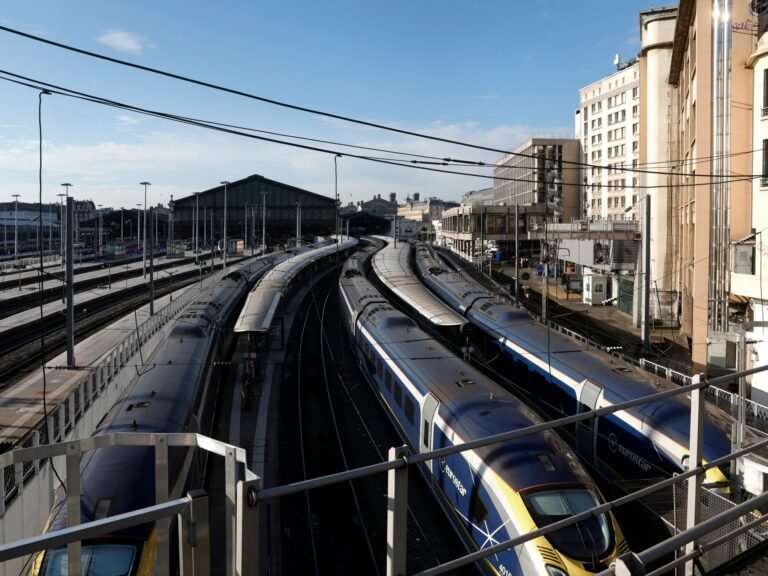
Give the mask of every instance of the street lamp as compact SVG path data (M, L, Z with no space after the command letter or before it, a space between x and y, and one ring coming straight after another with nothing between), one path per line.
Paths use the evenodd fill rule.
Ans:
M139 245L142 241L141 230L141 220L142 214L141 207L141 203L136 203L137 209L137 242Z
M224 251L223 258L223 265L225 269L227 265L227 254L228 250L227 237L227 187L230 182L228 181L221 181L220 184L224 185L224 209L223 232Z
M14 219L14 256L15 266L18 267L18 222L17 218L18 212L18 197L20 197L20 194L13 194L15 204Z
M64 262L65 234L64 234L66 222L64 216L64 204L66 195L65 193L61 193L56 196L60 197L60 247L62 266Z
M199 192L195 192L196 199L195 210L195 216L193 228L194 236L194 240L195 262L198 263L199 241Z
M266 236L265 232L266 228L265 229L266 215L266 191L262 190L262 255L266 254L266 242L265 240Z
M97 249L97 257L103 256L102 244L103 234L102 214L102 210L103 204L98 204L97 206L99 214L98 232Z
M139 183L144 187L144 202L143 225L143 242L142 261L143 277L146 278L146 248L147 226L146 216L147 194L147 187L152 183L145 181Z
M337 160L341 155L337 153L334 157L334 164L335 206L335 230L337 242L341 241L340 240L340 231L339 208L338 180L338 173Z
M68 193L69 187L73 187L73 184L67 182L65 183L59 184L63 187L65 187L65 198L68 198ZM76 229L76 223L73 219L73 226L75 226L75 231ZM66 199L62 201L66 206ZM62 250L62 259L63 257L64 252ZM64 244L62 241L62 245Z
M302 207L301 203L296 203L296 210L297 208L296 217L296 248L300 247L301 227L301 207Z
M124 245L124 207L121 207L121 235L120 239L122 244Z

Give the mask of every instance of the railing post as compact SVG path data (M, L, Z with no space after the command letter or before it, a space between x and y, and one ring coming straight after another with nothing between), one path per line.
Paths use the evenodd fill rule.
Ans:
M704 405L702 388L691 390L690 442L690 447L688 465L688 469L695 469L702 464L703 439ZM688 479L686 518L686 529L692 529L699 523L700 517L701 483L701 475L695 475ZM694 560L685 563L685 576L694 576ZM686 545L685 552L689 553L694 551L698 545L698 541L694 540ZM697 383L701 381L701 375L695 375L691 383Z
M259 552L260 536L259 532L260 506L257 497L258 490L262 487L262 479L258 478L237 482L237 528L235 536L236 543L235 548L236 555L235 574L239 576L256 576L259 571L259 562L260 556Z
M188 495L191 499L190 505L179 517L179 543L181 576L210 576L210 532L208 506L209 500L207 493L201 489L189 491Z
M404 575L406 570L407 522L408 478L408 466L388 471L387 506L387 561L386 572L387 576L397 576ZM388 454L388 461L394 461L403 458L409 454L406 446L396 448L390 448Z
M237 465L235 452L233 447L227 446L225 453L225 524L226 558L225 563L227 576L234 576L234 571L236 563L236 552L234 544L234 537L237 526L237 517L236 496L237 486L236 467Z
M80 525L80 453L78 441L67 442L66 449L66 467L67 477L66 481L67 519L67 525L70 527ZM81 541L76 541L67 545L68 557L68 572L69 576L81 576Z
M166 435L154 435L155 465L155 504L161 504L168 501L168 447ZM169 539L170 519L166 517L157 521L156 525L157 533L157 567L156 574L168 574L170 569Z

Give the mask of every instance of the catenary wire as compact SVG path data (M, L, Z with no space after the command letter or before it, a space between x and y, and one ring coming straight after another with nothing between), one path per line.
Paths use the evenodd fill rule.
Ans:
M48 39L5 26L0 26L0 30L38 42L83 55L120 65L226 93L301 112L331 118L342 121L405 135L459 146L524 158L537 159L536 154L529 154L455 140L404 129L311 108L261 96L240 90L151 67L104 55ZM562 164L575 166L603 168L602 166L575 161L561 160ZM719 176L715 174L689 174L693 177L708 178ZM665 175L679 175L679 172L673 172L652 171L653 173ZM633 172L643 173L648 171L641 169L637 169Z
M254 139L322 153L349 157L374 162L454 175L503 181L536 183L539 181L520 178L512 178L495 175L486 175L431 167L417 160L403 160L355 154L300 144L247 133L227 127L227 124L207 121L155 111L91 95L28 78L0 69L0 74L23 78L26 82L0 75L0 79L38 90L47 90L55 94L134 112L181 123ZM487 168L495 165L478 161L434 157L387 150L388 153L440 159L429 163L433 165ZM763 177L762 175L744 175L735 177L728 177L728 181L733 182L745 181ZM710 181L703 182L677 183L676 187L708 186ZM633 189L669 188L667 184L654 185L634 185ZM628 169L627 172L642 172L663 175L671 174L666 172L657 172ZM321 140L289 135L285 137L322 142L328 142ZM679 176L703 177L707 175L674 173ZM606 170L609 166L582 164L586 167L590 166ZM346 147L372 149L367 147L334 143ZM263 133L269 133L248 128L240 129ZM27 82L39 82L34 85Z

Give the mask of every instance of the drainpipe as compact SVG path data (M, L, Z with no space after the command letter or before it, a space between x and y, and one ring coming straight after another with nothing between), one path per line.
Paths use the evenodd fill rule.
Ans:
M722 24L722 41L723 45L722 68L723 85L722 90L723 99L722 110L723 115L722 124L722 141L721 182L722 210L720 244L721 253L720 264L722 272L720 278L720 293L722 300L720 307L720 331L728 331L728 311L729 237L730 216L729 211L729 168L730 140L730 66L731 38L730 19L732 7L732 0L723 0L721 20Z
M721 130L720 121L721 106L720 87L722 58L721 60L720 24L721 0L712 0L712 100L713 104L712 115L712 151L711 228L709 300L709 318L710 330L717 331L719 324L719 297L718 282L719 264L718 260L719 250L719 201L720 143Z

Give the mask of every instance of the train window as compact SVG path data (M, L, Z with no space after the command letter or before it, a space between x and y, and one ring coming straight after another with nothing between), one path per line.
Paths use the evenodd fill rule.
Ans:
M596 517L591 517L579 522L546 535L550 542L558 551L579 561L591 560L590 554L601 557L612 547L613 535L610 521L604 512ZM600 501L592 491L584 488L566 488L562 489L546 489L524 495L524 500L529 511L537 526L542 527L586 511L599 505Z
M97 566L108 566L111 574L130 574L136 557L137 550L135 546L127 545L108 545L83 546L81 550L81 561L83 568ZM44 563L39 574L46 575L67 574L67 547L46 551Z
M475 493L471 503L471 518L474 523L478 523L485 519L488 514L488 509L482 500L479 494Z
M425 448L429 449L429 422L426 420L424 420L423 425L423 443Z
M410 396L406 396L404 409L405 415L408 421L412 424L414 423L414 403Z
M382 362L380 358L376 358L376 372L379 377L383 376L383 371Z
M540 373L536 372L532 372L529 381L533 389L544 393L545 387L544 389L546 383L544 377Z
M523 385L527 384L528 380L528 369L524 362L520 361L515 361L513 371L513 378L516 384Z
M402 405L402 386L398 383L395 384L394 394L394 398L397 405L400 406Z
M385 379L384 377L385 385L386 389L390 392L392 391L392 376L391 374L388 370L385 374Z

